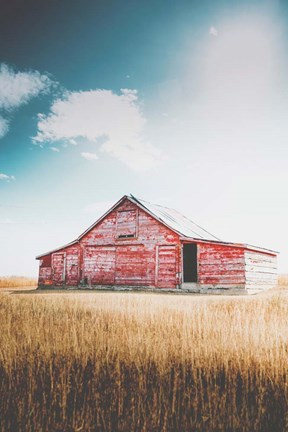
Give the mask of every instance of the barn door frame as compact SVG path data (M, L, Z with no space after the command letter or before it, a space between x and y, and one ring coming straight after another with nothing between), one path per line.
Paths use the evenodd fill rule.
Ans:
M177 253L178 249L177 244L159 244L161 245L156 245L155 256L155 287L157 287L159 282L159 249L162 248L174 248L175 256L175 285L177 286L179 282L179 280L178 282L179 276L178 266L179 258L177 257L178 251Z
M182 283L198 283L199 277L199 245L195 242L184 242L186 243L182 243L181 251L182 263ZM193 268L190 274L188 278L191 278L195 280L189 281L185 281L185 277L187 277L187 269L185 273L185 264L187 257L186 253L184 255L184 250L187 245L193 246L195 249L194 260L195 258L194 266L194 270ZM191 273L194 273L192 277Z
M52 261L51 265L52 271L52 279L54 283L54 256L57 255L63 255L63 266L62 277L61 281L64 285L66 282L66 252L56 252L52 254Z

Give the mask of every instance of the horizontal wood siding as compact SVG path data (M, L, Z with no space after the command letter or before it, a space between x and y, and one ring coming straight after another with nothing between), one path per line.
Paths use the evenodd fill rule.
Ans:
M244 252L243 248L223 245L211 244L202 244L201 242L198 246L198 283L204 285L217 285L217 287L226 286L245 287L245 273Z
M65 271L66 259L66 255L65 251L59 251L52 254L52 274L53 284L58 286L65 285Z
M114 284L115 278L115 247L111 246L88 246L84 248L83 271L83 278L87 278L88 285L96 285L98 284L103 285L107 284L109 285Z
M78 243L69 247L64 248L54 253L52 253L40 259L38 286L54 285L61 286L65 285L72 286L77 286L79 279L79 248Z
M79 246L80 245L76 244L65 249L66 255L66 269L65 284L68 286L76 286L78 285L79 275Z
M156 283L159 288L175 287L177 283L176 277L177 273L177 261L176 246L165 245L161 245L157 247L157 266Z
M38 285L41 286L48 286L53 284L52 276L51 259L50 257L50 266L44 265L42 259L40 260L39 269Z
M137 218L137 210L126 210L122 211L118 211L117 214L117 227L116 225L117 233L117 237L123 236L123 237L127 236L131 237L136 236Z
M277 256L268 254L245 250L245 258L246 280L246 286L247 290L256 291L254 292L260 291L274 287L277 283L278 276L277 267Z
M143 245L128 245L126 246L118 246L116 252L116 265L115 284L118 285L152 286L154 285L155 269L154 270L155 262L155 254L154 250L149 250Z
M146 286L160 288L174 288L185 285L189 289L187 284L183 283L182 245L178 234L174 232L128 199L124 199L119 205L92 228L78 241L69 246L41 257L39 269L39 286L49 285L60 286L95 285ZM237 246L213 243L208 243L197 242L197 281L191 285L191 289L222 290L253 290L269 288L275 284L277 279L277 269L276 256L272 254L256 252Z
M96 261L98 251L100 251L99 246L115 247L115 262L110 261L111 269L108 260L105 272L109 276L105 284L122 285L149 286L171 288L175 288L177 283L175 271L173 279L170 274L163 271L161 278L161 282L157 286L156 269L156 245L180 244L179 236L171 230L160 223L144 211L128 200L126 200L114 210L105 217L101 222L88 232L80 241L80 245L83 252L82 266L84 270L83 275L87 275L87 248L97 246L94 252ZM135 237L119 238L119 231L122 235L135 233ZM92 279L92 284L104 284L102 279ZM179 255L175 257L175 265L178 269L179 263ZM117 227L120 217L120 223L121 231ZM91 274L93 273L92 266L96 263L91 262ZM112 274L115 276L112 282Z

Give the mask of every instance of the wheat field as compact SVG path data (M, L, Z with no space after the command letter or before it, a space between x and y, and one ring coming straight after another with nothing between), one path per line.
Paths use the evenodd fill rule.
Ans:
M129 293L74 292L33 294L0 294L0 393L0 431L10 431L102 431L145 431L150 432L173 431L248 431L275 432L288 430L288 297L285 289L268 295L248 297L217 297Z
M0 288L13 288L18 288L23 286L27 286L31 287L33 286L37 287L37 280L38 279L29 277L21 276L1 276L0 279Z

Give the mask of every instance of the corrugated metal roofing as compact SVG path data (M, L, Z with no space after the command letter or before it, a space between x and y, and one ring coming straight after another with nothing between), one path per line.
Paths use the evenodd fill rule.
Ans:
M221 241L221 240L200 226L177 211L173 209L149 202L135 197L131 195L131 198L140 203L144 207L159 220L179 233L184 236L190 238Z

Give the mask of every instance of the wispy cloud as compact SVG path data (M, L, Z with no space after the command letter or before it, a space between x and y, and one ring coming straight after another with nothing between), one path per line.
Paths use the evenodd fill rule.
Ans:
M14 71L13 69L5 64L1 64L0 69L0 109L7 111L13 110L28 102L33 98L44 92L48 91L52 83L49 77L41 74L37 71L19 72Z
M38 131L33 140L35 144L62 140L72 143L78 138L84 138L94 144L99 146L101 151L108 153L126 164L131 168L138 171L148 169L154 166L159 162L160 156L159 150L150 144L144 137L144 131L146 120L141 111L136 90L122 89L120 95L116 94L109 90L97 90L74 92L67 93L63 98L54 102L48 115L39 114ZM104 137L106 139L100 145L99 140Z
M85 152L81 152L81 155L84 159L89 160L97 160L98 158L98 157L95 153Z
M15 70L7 65L2 63L0 66L0 111L4 116L0 116L0 139L9 131L9 121L5 117L21 106L26 104L33 98L37 96L41 93L47 93L54 82L45 74L41 74L37 71L20 72Z
M9 128L9 124L7 120L0 116L0 138L1 138L8 132Z
M50 150L54 152L60 152L60 150L56 147L50 147Z
M0 173L0 181L6 181L10 182L12 179L12 181L15 180L15 176L13 175L9 175L2 173Z
M218 30L213 26L211 26L209 30L209 34L215 37L219 36L218 35Z

